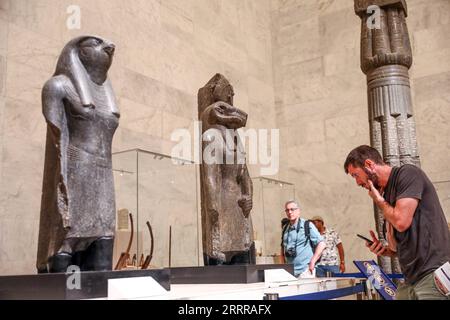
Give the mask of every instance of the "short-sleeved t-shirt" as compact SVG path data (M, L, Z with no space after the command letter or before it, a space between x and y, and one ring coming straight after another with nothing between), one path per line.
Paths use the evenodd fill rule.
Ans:
M432 272L446 262L450 260L450 234L447 226L447 222L438 198L435 188L424 172L419 168L413 165L406 164L400 167L394 167L391 173L383 195L385 199L391 206L395 206L396 201L403 198L414 198L419 200L411 225L406 231L402 232L394 231L394 235L397 242L397 252L406 283L410 284L414 284L423 277Z
M296 257L286 257L286 263L294 263L294 273L296 277L306 270L313 255L313 250L310 244L305 235L305 219L300 218L295 225L289 225L283 235L283 244L285 252L290 248L296 248ZM322 237L317 229L312 222L309 223L310 233L310 238L315 247L319 242L323 241L323 237ZM300 228L297 234L297 224L300 223Z
M326 228L325 232L323 235L326 246L322 253L321 257L318 263L319 265L332 266L339 265L339 259L337 247L338 244L342 243L341 239L339 235L336 231L332 229Z

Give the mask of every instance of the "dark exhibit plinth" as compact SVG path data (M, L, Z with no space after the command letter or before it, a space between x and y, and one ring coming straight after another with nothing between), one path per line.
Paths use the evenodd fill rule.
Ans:
M104 271L89 271L80 273L79 289L75 288L71 289L77 282L72 279L77 274L54 273L12 276L0 276L0 300L68 300L85 299L106 298L108 294L108 279L113 279L150 276L166 289L170 290L171 284L235 284L264 282L264 270L271 269L283 269L293 274L293 264L271 264L269 265L227 265L171 268L142 270Z
M264 270L271 269L283 269L292 274L294 273L293 264L272 264L270 265L222 265L198 267L184 267L170 268L171 284L208 284L241 283L251 283L264 282Z
M55 273L15 276L4 276L0 277L0 300L10 299L8 300L21 299L33 300L50 299L62 300L83 299L106 298L108 294L108 279L112 279L150 276L158 282L163 287L167 290L170 290L170 270L166 269L156 269L154 270L135 270L113 271L92 271L80 273L80 289L68 289L74 282L72 280L75 274Z

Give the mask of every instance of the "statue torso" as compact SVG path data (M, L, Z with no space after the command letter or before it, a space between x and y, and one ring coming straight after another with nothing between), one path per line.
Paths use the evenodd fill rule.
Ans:
M69 222L70 228L66 235L67 238L94 238L104 236L113 236L115 228L115 208L114 181L111 154L113 136L119 122L119 114L114 112L108 101L104 87L95 85L91 89L94 106L84 106L73 84L69 81L65 81L63 85L65 93L63 99L67 131L68 141L66 157L67 161L66 168L69 204Z
M98 157L107 159L111 157L111 148L113 135L119 124L119 114L113 112L107 102L104 86L92 83L93 87L92 93L94 101L94 106L87 107L82 105L79 96L75 90L74 86L70 83L65 85L65 89L67 94L64 103L69 134L69 142L70 146L80 149L90 154Z

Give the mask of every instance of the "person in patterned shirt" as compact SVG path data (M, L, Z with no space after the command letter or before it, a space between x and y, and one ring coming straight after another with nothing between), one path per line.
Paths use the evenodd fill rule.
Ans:
M316 277L325 277L328 271L334 274L341 272L344 273L345 269L344 250L343 245L338 233L335 230L326 228L324 224L324 219L320 216L314 216L311 220L314 224L320 233L324 238L326 246L322 253L322 255L316 267Z

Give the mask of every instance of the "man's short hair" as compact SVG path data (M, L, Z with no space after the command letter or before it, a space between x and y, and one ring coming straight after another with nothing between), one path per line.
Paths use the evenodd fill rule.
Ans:
M289 204L293 203L294 204L295 204L297 208L300 208L299 203L295 200L290 200L286 202L284 206L285 207Z
M367 145L361 145L350 152L347 157L344 164L344 169L347 175L348 173L348 168L350 164L356 168L363 168L366 160L369 159L373 161L377 164L384 164L382 157L376 149L371 147Z

